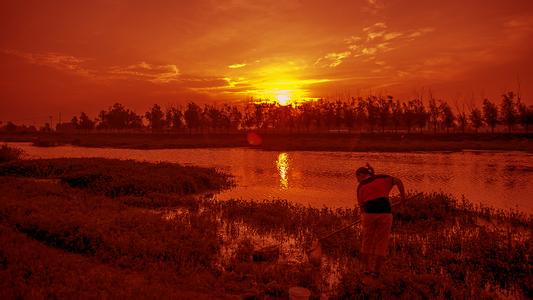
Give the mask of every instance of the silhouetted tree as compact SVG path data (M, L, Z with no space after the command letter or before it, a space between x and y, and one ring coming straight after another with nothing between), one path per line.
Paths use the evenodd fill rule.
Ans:
M161 108L158 104L154 104L151 109L151 110L145 113L145 117L148 121L149 123L149 127L153 130L161 130L163 127L165 123L164 114Z
M333 106L334 112L335 118L334 116L335 121L335 125L337 130L340 130L342 127L344 123L344 116L343 103L339 100L336 101L336 102L332 104Z
M79 121L77 117L78 116L74 116L71 120L70 123L71 123L73 128L78 129L79 129Z
M94 129L95 125L95 122L89 118L87 114L85 112L81 112L80 115L79 119L78 126L77 128L85 130L90 130Z
M242 121L242 125L243 127L248 129L256 127L257 129L257 125L255 123L255 106L253 103L249 102L245 105L244 111L244 115Z
M367 122L366 106L366 102L365 101L362 97L358 97L356 106L355 110L356 116L356 120L355 122L356 126L359 130L361 132L365 126Z
M343 105L343 109L344 121L346 126L349 131L351 131L354 129L356 122L356 114L354 98L350 103L344 103Z
M167 111L166 121L168 127L174 130L178 130L182 128L183 128L183 113L180 108L176 107L170 107Z
M416 99L415 101L414 99L415 117L415 123L420 130L421 133L426 126L427 126L428 118L428 114L425 107L423 103L420 99Z
M9 120L5 126L5 130L8 132L15 132L17 129L17 125L16 125L12 122L10 121Z
M458 125L461 130L462 133L465 133L467 125L468 125L468 119L465 112L463 111L462 111L458 114L457 119Z
M524 103L520 102L518 104L518 118L519 122L523 127L527 134L529 131L529 126L533 121L533 105L530 105L528 108Z
M469 118L473 128L474 128L476 133L478 133L478 130L483 124L482 114L479 108L473 108L470 113L470 114Z
M40 130L42 132L51 132L51 128L52 130L50 123L46 122L48 123L43 124L45 125L41 127Z
M513 125L516 123L517 119L517 114L515 106L515 100L514 102L515 95L512 91L502 95L502 102L500 108L501 115L501 119L502 123L506 125L508 128L508 132L511 133Z
M406 128L408 133L410 133L412 126L413 128L416 124L417 114L417 101L419 100L411 100L406 103L402 103L402 107L403 112L402 117L403 124L404 124Z
M439 109L442 114L442 122L445 128L446 128L446 132L449 133L449 129L455 126L455 116L451 108L448 104L447 102L441 102L439 106Z
M116 103L106 111L101 111L98 118L99 122L97 128L102 129L137 129L142 127L142 117L136 114L132 111L125 108L121 103Z
M429 107L429 116L430 122L433 126L434 134L438 133L437 132L438 126L440 122L441 110L441 105L438 105L436 101L433 97L431 93L430 92Z
M495 128L498 123L498 111L496 105L486 98L483 102L483 117L484 121L491 129L491 133L494 133Z
M313 104L309 102L306 102L300 106L301 114L301 120L303 125L306 129L307 132L309 132L314 119L313 112Z
M402 121L404 120L403 115L403 108L401 104L398 100L391 102L391 118L393 126L394 132L397 132L398 128L402 125Z
M390 119L391 111L392 98L393 97L389 96L387 98L379 97L376 102L377 106L377 114L378 122L381 127L383 133L385 130L385 128L388 124Z
M184 114L184 116L187 126L189 130L189 134L191 133L193 129L197 130L200 126L200 119L201 109L198 105L193 102L190 102L187 106L187 108Z
M377 104L377 98L374 96L368 96L366 100L366 104L365 106L367 114L367 122L369 129L370 132L373 132L376 125L378 121L379 112L379 108Z
M233 106L226 108L230 111L228 111L230 126L230 128L234 130L238 130L240 126L243 116L240 110L239 110L237 106Z

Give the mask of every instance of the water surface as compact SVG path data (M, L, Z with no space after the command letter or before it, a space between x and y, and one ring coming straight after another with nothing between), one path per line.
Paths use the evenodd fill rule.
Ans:
M377 173L386 173L402 179L407 189L427 192L440 191L452 194L459 198L463 196L475 203L481 203L499 208L513 208L529 213L533 213L532 197L533 193L533 155L522 152L492 152L470 151L447 153L426 152L414 153L379 153L295 151L283 152L264 151L241 148L197 149L162 149L152 150L89 148L70 146L65 146L46 148L35 147L28 143L11 143L15 146L22 148L30 157L39 158L83 157L97 157L127 159L155 162L161 161L218 168L235 176L237 187L214 196L220 199L236 198L255 199L283 198L295 202L316 207L354 207L356 182L354 174L356 168L368 162L375 168Z

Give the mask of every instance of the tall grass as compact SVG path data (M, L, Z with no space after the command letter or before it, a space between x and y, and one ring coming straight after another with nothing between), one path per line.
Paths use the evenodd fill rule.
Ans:
M0 224L0 299L41 299L45 298L72 299L88 299L111 298L127 299L136 298L150 299L159 298L204 298L205 295L189 291L182 284L159 279L157 273L135 271L125 268L120 268L95 262L92 257L83 256L48 247L37 241L27 237L8 227Z
M17 176L47 178L57 178L72 187L87 189L94 193L111 197L128 196L144 196L154 193L167 193L185 195L230 187L233 183L228 176L213 169L185 166L168 163L160 163L156 164L144 162L105 159L99 158L63 158L59 159L43 159L14 161L0 166L0 176Z
M382 284L374 287L363 284L358 262L360 241L360 226L353 228L321 242L327 268L322 269L322 279L309 281L307 286L317 292L327 290L326 286L330 283L329 292L340 298L374 297L381 298L399 297L404 298L423 297L475 297L479 295L493 296L504 293L531 295L533 277L531 273L532 263L530 259L533 252L532 217L514 212L505 212L472 205L465 201L460 201L446 194L424 194L421 200L411 202L396 209L394 215L395 221L388 261ZM319 237L326 233L350 223L357 217L357 211L348 209L335 210L310 208L280 200L266 202L233 200L206 204L215 208L226 222L234 222L235 226L246 226L259 233L273 237L272 233L293 237L300 243L295 247L306 247L312 237ZM248 262L237 259L231 262L230 270L238 270L248 276L257 276L265 271ZM242 251L247 248L238 247L234 257L247 257ZM270 281L286 280L282 274L278 276L273 274ZM277 241L282 245L287 239L283 238ZM246 235L250 230L241 230ZM293 280L291 284L302 284ZM240 237L233 235L236 240Z
M86 278L71 271L65 273L77 276L72 286L78 286L84 291L89 286L101 287L112 296L131 295L131 290L122 291L124 277L140 276L135 286L150 291L161 281L161 287L187 282L186 288L208 293L212 296L225 293L259 297L286 297L289 286L298 285L310 288L315 296L325 293L335 298L459 298L496 297L503 295L532 297L533 284L532 265L533 250L532 217L515 211L505 211L477 206L441 193L429 194L395 209L393 231L387 262L381 279L374 284L363 283L359 265L360 227L356 226L321 242L324 254L322 267L318 270L307 263L303 250L311 240L353 222L360 214L354 209L311 208L283 200L265 201L230 200L226 201L198 200L190 193L228 186L229 182L221 173L199 168L187 168L171 165L95 159L13 161L0 166L0 249L0 273L10 284L3 284L12 295L27 295L25 288L31 288L40 296L45 291L53 296L70 295L69 278L61 274L60 257L64 257L67 266L73 266L75 261L80 261L80 270L89 270ZM282 255L278 263L255 263L250 258L260 243L281 245ZM95 270L102 270L107 278L119 282L115 291L100 282ZM116 192L123 182L131 182L136 192ZM21 247L23 255L33 255L25 262L14 247ZM162 178L166 173L181 177L178 181ZM185 182L197 184L195 188L178 187ZM57 181L35 180L35 178L60 178L61 185ZM107 180L92 179L99 174ZM54 289L44 288L49 281ZM175 290L171 288L168 295L173 295Z
M92 256L104 263L108 263L118 267L139 270L151 267L158 267L162 263L166 266L180 272L194 271L195 268L209 268L212 262L218 254L220 240L217 234L217 225L211 217L200 214L189 215L185 218L165 220L139 209L129 208L121 204L102 197L87 195L73 189L48 183L36 183L27 179L13 178L3 178L0 188L3 192L0 196L0 214L2 223L32 238L52 247L75 253Z
M4 144L0 146L0 163L8 162L13 161L20 159L23 154L23 150L18 148L11 147L6 144Z

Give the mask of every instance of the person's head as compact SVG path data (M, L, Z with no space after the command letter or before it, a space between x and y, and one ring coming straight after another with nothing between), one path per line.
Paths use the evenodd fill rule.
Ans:
M374 175L374 170L367 162L366 167L361 167L356 170L356 177L359 183L361 181L371 177Z

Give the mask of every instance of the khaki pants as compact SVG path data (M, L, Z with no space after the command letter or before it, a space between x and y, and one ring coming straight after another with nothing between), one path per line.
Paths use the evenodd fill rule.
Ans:
M393 220L392 214L388 213L384 214L370 214L362 213L362 242L361 253L369 255L386 256L388 252L389 239Z

